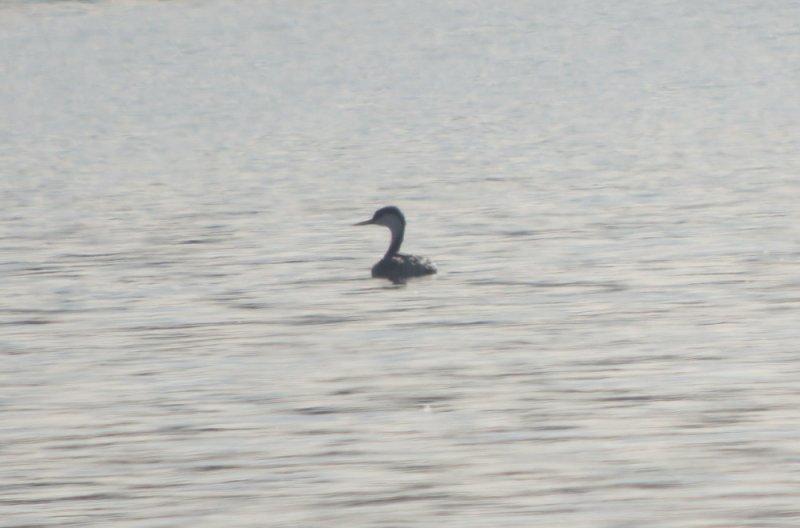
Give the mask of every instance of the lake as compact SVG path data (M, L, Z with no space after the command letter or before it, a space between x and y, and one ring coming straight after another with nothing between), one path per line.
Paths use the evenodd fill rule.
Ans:
M0 509L3 526L454 527L686 528L796 527L800 522L800 177L800 5L783 2L433 2L127 1L71 2L9 0L0 7L0 291ZM440 273L397 285L369 276L390 241L385 227L353 227L384 205L398 205L409 220L403 250L433 258Z

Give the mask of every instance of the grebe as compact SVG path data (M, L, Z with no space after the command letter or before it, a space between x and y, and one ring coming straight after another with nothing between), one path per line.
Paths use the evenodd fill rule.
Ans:
M437 272L436 267L428 258L398 253L403 240L406 222L400 210L394 206L386 206L376 211L371 219L353 225L363 225L376 224L388 227L391 232L391 243L386 253L380 261L373 266L371 273L373 278L386 278L395 283L401 283L408 278L433 274Z

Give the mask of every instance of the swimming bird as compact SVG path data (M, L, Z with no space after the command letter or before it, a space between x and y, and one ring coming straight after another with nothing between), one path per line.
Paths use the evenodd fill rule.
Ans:
M373 266L371 273L373 278L386 278L395 283L401 283L408 278L433 274L437 273L437 268L428 258L398 253L403 240L406 222L402 213L396 206L386 206L376 211L371 219L354 224L355 226L374 224L388 227L391 232L391 243L383 258Z

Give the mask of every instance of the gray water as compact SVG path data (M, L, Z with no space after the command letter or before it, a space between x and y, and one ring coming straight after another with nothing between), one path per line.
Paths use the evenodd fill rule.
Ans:
M0 7L0 424L0 526L531 527L795 527L800 525L800 248L800 6L789 2L452 2L184 1L4 2ZM388 203L402 207L409 222L404 249L436 260L440 274L399 285L369 278L369 270L388 245L388 230L350 226Z

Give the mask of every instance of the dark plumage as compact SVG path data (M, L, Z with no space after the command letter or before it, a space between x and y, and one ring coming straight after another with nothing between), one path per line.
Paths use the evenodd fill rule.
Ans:
M377 263L372 268L371 273L373 278L385 278L395 282L401 282L408 278L434 274L438 271L430 259L413 255L401 254L396 254L389 257L385 256Z
M405 228L405 219L402 213L397 207L387 206L376 211L370 220L360 222L354 225L363 225L374 224L386 226L390 229L392 236L391 243L384 257L372 267L372 278L385 278L399 284L408 278L434 274L438 271L435 266L428 258L404 254L400 254L399 250L403 240Z

